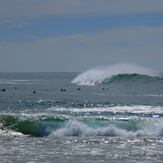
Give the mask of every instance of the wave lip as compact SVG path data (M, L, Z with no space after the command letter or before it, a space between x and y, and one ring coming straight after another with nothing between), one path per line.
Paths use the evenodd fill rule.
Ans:
M131 74L136 74L155 77L159 75L158 74L154 72L149 69L139 66L135 64L131 64L127 63L125 64L119 64L111 66L103 66L95 68L88 70L85 72L80 74L74 79L73 79L71 83L79 85L82 85L93 86L97 84L101 84L105 79L110 79L114 76L123 74L133 75Z

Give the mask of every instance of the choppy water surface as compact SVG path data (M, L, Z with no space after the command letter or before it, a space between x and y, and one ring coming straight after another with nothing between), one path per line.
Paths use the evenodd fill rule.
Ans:
M0 73L0 153L0 161L3 162L93 162L163 162L163 79L159 76L152 76L148 75L146 70L146 74L119 74L111 77L107 77L102 80L89 78L87 80L79 75L75 80L77 74L73 73Z

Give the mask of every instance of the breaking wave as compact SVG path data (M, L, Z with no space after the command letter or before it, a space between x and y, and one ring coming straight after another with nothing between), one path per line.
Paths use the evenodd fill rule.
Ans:
M133 64L116 64L118 65L108 66L103 66L95 68L88 70L85 72L80 74L74 79L73 79L71 83L79 85L85 85L92 86L103 83L109 83L115 81L134 79L139 79L150 80L151 78L155 78L157 79L158 74L154 72L149 69Z
M77 136L113 136L126 137L149 136L163 136L163 123L162 118L143 118L137 117L126 119L116 119L110 118L106 119L94 117L88 118L84 117L76 118L66 118L61 116L55 117L50 116L50 115L32 118L30 117L23 118L19 116L9 115L4 115L0 117L0 131L9 131L16 132L20 134L32 136L37 137L47 137L45 136L54 137Z

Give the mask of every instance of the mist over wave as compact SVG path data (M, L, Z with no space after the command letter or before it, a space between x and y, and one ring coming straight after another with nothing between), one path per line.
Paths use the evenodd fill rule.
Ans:
M121 63L123 64L118 64L110 66L102 66L90 69L85 72L80 74L74 79L73 79L71 83L79 85L83 85L94 86L94 85L103 83L104 80L109 79L118 75L127 75L130 77L133 77L128 75L139 75L143 76L154 77L158 76L159 75L155 72L149 69L135 64L127 63ZM123 76L119 76L121 77Z

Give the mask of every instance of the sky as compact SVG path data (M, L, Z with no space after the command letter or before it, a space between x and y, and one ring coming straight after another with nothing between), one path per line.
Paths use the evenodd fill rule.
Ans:
M163 0L45 0L0 0L0 72L80 72L96 66L104 65L108 65L126 62L129 63L135 63L155 70L163 73Z

